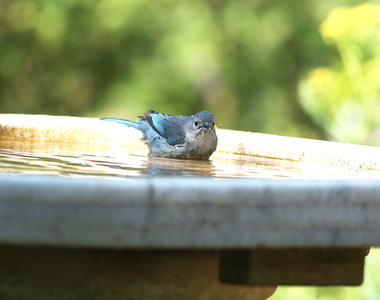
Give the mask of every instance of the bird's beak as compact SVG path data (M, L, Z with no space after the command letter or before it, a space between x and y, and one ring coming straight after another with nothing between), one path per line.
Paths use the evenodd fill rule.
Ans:
M210 124L207 122L205 122L201 127L202 130L209 130L210 128Z

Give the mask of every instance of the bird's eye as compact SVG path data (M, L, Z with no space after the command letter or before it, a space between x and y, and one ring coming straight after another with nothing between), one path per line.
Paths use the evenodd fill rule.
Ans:
M195 123L194 123L197 128L199 124L199 123L200 122L195 121Z

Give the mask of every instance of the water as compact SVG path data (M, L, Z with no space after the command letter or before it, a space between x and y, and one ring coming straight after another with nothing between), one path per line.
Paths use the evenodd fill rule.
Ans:
M304 179L353 178L362 177L371 178L379 176L368 172L359 174L356 170L340 170L328 168L298 162L225 154L214 154L211 160L194 160L155 158L147 156L147 149L133 149L116 145L70 141L18 140L0 139L0 174L20 174L49 175L71 177L95 177L107 179L130 179L140 177L209 177L222 179L243 178L280 179L289 179L293 178Z

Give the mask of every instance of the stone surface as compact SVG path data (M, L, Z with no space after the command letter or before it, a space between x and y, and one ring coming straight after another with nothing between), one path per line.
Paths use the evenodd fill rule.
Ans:
M66 178L49 176L0 176L0 243L125 248L202 248L293 247L363 247L380 245L380 181L349 180L345 181L273 180L216 180L201 178L180 178L176 179L158 178L149 178L126 181Z
M218 251L242 251L239 269L224 268L226 263L231 267L231 257L220 262L221 278L224 282L244 284L357 284L361 281L365 247L380 246L380 180L218 180L210 178L150 178L123 180L82 179L53 176L5 175L0 176L0 297L7 299L86 299L109 298L194 299L208 296L222 299L220 293L230 299L264 299L276 288L254 289L221 284L217 281ZM380 153L377 148L218 129L219 143L217 152L242 157L267 157L288 162L300 162L312 172L318 168L340 168L358 173L361 178L375 177L380 168ZM18 139L21 143L36 140L67 141L71 143L107 143L148 150L141 141L138 131L114 124L86 118L42 116L0 115L0 139ZM323 273L332 273L329 279L323 277ZM348 275L340 281L336 281L343 273Z

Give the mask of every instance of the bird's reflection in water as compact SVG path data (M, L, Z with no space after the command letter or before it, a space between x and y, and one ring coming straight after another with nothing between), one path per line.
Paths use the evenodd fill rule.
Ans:
M172 178L177 177L204 177L220 179L324 179L367 178L379 179L378 170L365 170L360 172L343 168L336 168L307 163L257 157L216 153L212 156L212 160L176 159L152 157L147 156L147 149L126 148L121 145L112 147L108 144L98 143L80 143L76 141L39 140L33 139L9 140L0 138L0 174L51 175L78 178L97 178L127 180L132 180L143 177L147 178L160 177Z
M211 160L176 159L172 159L153 157L149 157L146 168L141 170L144 176L176 177L211 177L215 175L215 166Z

